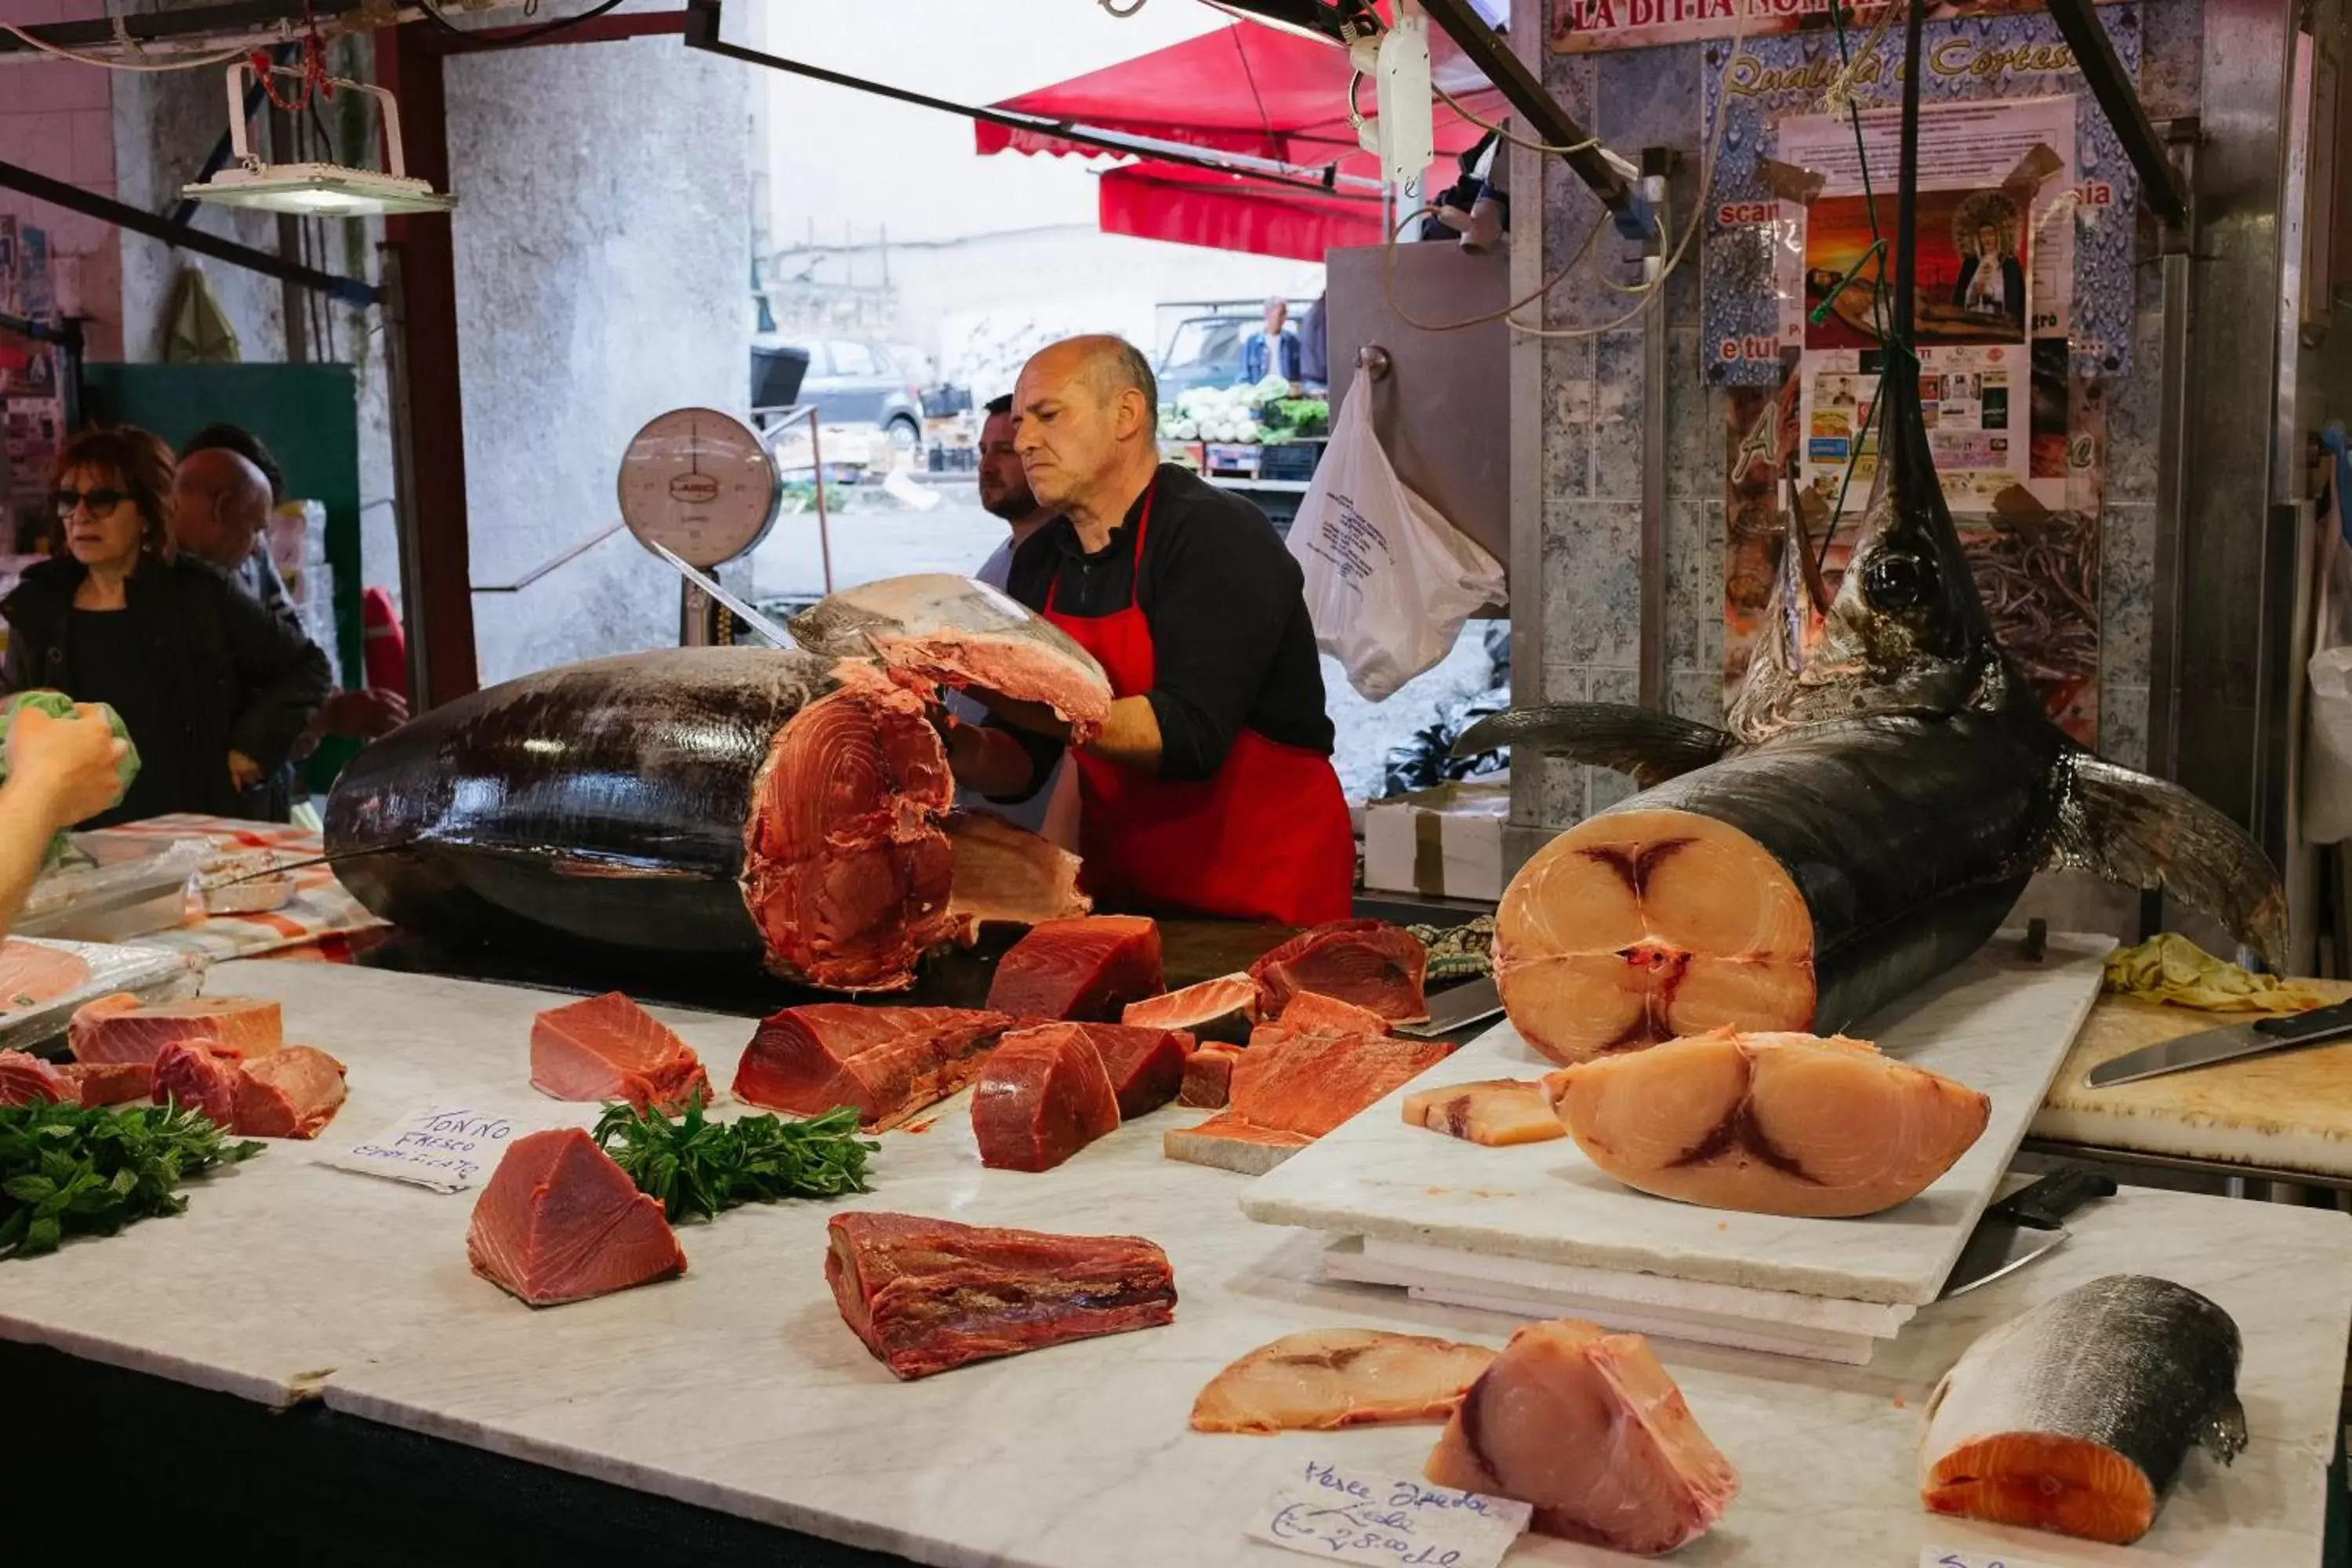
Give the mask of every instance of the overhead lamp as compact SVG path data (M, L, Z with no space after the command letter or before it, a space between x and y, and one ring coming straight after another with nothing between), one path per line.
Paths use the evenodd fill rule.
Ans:
M244 105L251 64L242 59L229 68L226 78L232 159L208 180L183 186L184 198L213 204L311 216L337 217L450 212L457 197L434 191L429 182L405 175L396 99L389 90L340 77L313 79L317 84L345 88L373 97L380 104L389 172L361 170L331 163L269 164L250 150ZM303 78L304 71L273 65L265 68L276 74Z
M1346 47L1357 39L1379 34L1384 26L1370 0L1205 0L1212 6L1238 17L1319 42Z

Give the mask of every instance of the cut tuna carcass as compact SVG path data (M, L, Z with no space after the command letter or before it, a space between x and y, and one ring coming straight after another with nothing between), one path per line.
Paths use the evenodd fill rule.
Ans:
M1247 973L1234 973L1129 1004L1119 1020L1127 1025L1185 1030L1201 1042L1220 1041L1244 1046L1260 1016L1257 986Z
M1355 1035L1379 1037L1388 1034L1387 1019L1371 1010L1312 991L1296 992L1282 1010L1277 1023L1286 1033Z
M86 984L90 977L88 963L72 952L14 939L0 942L0 1016L40 1005Z
M79 1094L55 1064L19 1050L0 1050L0 1105L16 1106L48 1102L79 1103Z
M239 1137L311 1139L330 1121L345 1099L344 1065L324 1052L299 1044L236 1064L236 1086L235 1121L228 1130Z
M995 588L948 574L921 574L876 581L837 591L787 623L792 637L805 650L838 658L875 657L887 666L958 688L974 687L1014 699L1045 704L1072 726L1071 744L1081 745L1098 732L1108 715L1112 694L1100 665L1069 636Z
M990 1055L976 1082L972 1102L972 1127L983 1165L1033 1173L1052 1169L1094 1141L1118 1129L1121 1119L1115 1093L1099 1053L1079 1029L1068 1026L1049 1026L1008 1034Z
M277 1001L231 996L210 996L150 1005L124 992L97 998L75 1011L68 1026L68 1044L77 1061L98 1064L135 1063L151 1066L161 1048L169 1042L199 1045L231 1057L256 1057L278 1049L283 1039L281 1005Z
M1567 1136L1540 1081L1499 1079L1458 1084L1408 1093L1402 1110L1405 1122L1482 1145L1501 1146L1555 1140Z
M781 1010L762 1022L741 1057L732 1088L736 1099L770 1110L813 1117L844 1105L856 1109L862 1127L871 1131L893 1128L961 1089L980 1071L984 1055L1013 1021L1002 1013L964 1009L868 1007L846 1004L816 1004Z
M1191 1035L1172 1029L1100 1024L1067 1026L1081 1031L1100 1057L1117 1099L1123 1121L1147 1114L1174 1100L1181 1088L1188 1060L1196 1051Z
M86 1107L100 1107L147 1100L152 1089L152 1068L145 1063L68 1063L58 1064L58 1071L72 1087L79 1103Z
M1377 920L1347 920L1314 928L1273 949L1251 966L1249 973L1259 987L1262 1014L1278 1017L1297 992L1311 991L1366 1008L1391 1022L1414 1021L1428 1016L1423 987L1427 960L1427 948L1408 931Z
M898 1213L858 1212L831 1217L825 1275L844 1320L872 1353L900 1379L914 1379L974 1362L1078 1340L1163 1325L1171 1321L1177 1295L1168 1258L1159 1247L1139 1237L1075 1236L975 1226Z
M681 1273L688 1263L658 1201L638 1191L625 1173L582 1128L564 1128L528 1134L508 1149L476 1204L466 1244L473 1270L535 1308L578 1300Z
M1229 1103L1232 1072L1242 1053L1239 1047L1227 1044L1210 1044L1202 1046L1186 1060L1178 1103L1187 1107L1222 1109Z
M1150 919L1124 916L1097 916L1040 923L1003 955L994 974L988 998L989 1008L1021 1017L1073 1021L1117 1021L1128 1005L1163 990L1160 935L1156 923Z
M1251 1352L1219 1372L1195 1400L1190 1426L1202 1432L1267 1434L1285 1429L1331 1430L1357 1425L1444 1420L1455 1410L1467 1389L1493 1363L1496 1352L1485 1347L1426 1337L1361 1329L1328 1329L1290 1334Z
M1951 1167L1986 1129L1988 1097L1958 1082L1884 1057L1865 1042L1790 1034L1743 1034L1725 1029L1562 1068L1544 1080L1560 1121L1595 1166L1638 1190L1707 1206L1806 1217L1846 1217L1878 1213L1916 1195Z
M1163 1157L1255 1176L1265 1174L1315 1141L1312 1137L1293 1131L1259 1126L1228 1109L1192 1128L1171 1129L1162 1135Z
M1701 1430L1679 1390L1639 1334L1608 1333L1588 1322L1566 1320L1524 1325L1465 1394L1424 1468L1426 1478L1441 1485L1531 1503L1534 1531L1636 1555L1663 1553L1694 1539L1718 1520L1739 1489L1738 1473Z
M951 816L945 824L954 855L950 910L961 925L961 940L971 941L982 926L1000 923L1032 926L1049 921L1085 916L1092 901L1077 889L1080 858L1038 836L1024 830L988 812L971 812Z
M672 1116L682 1112L696 1096L707 1104L712 1097L708 1076L695 1053L682 1039L621 992L614 992L536 1014L530 1039L532 1086L558 1100L582 1101L625 1100L640 1112L652 1109Z
M233 1131L236 1119L239 1088L238 1058L215 1051L205 1045L174 1041L163 1045L152 1062L152 1095L155 1100L198 1112L225 1131Z

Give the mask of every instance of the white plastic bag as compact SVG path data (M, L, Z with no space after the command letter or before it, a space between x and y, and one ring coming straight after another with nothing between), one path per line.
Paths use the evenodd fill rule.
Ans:
M1344 400L1328 447L1288 534L1288 546L1304 569L1306 599L1320 649L1340 660L1355 690L1378 702L1446 657L1470 614L1504 597L1504 567L1400 479L1381 447L1371 424L1370 383L1360 379Z
M2347 547L2344 522L2347 498L2341 482L2332 486L2334 503L2325 520L2327 531L2321 543L2320 584L2313 653L2307 662L2308 696L2306 747L2303 778L2303 827L2306 842L2326 845L2352 837L2352 548Z

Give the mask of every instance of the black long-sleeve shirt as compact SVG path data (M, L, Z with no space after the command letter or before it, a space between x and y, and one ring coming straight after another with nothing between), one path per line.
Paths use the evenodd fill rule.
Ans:
M1068 519L1059 517L1034 533L1013 556L1007 585L1010 595L1033 609L1044 610L1051 586L1056 612L1097 617L1139 605L1151 631L1156 680L1148 694L1162 739L1160 777L1177 782L1206 780L1220 769L1237 733L1244 726L1275 742L1329 755L1334 739L1312 625L1303 599L1301 569L1257 508L1173 465L1161 465L1153 489L1139 582L1134 531L1144 502L1139 499L1100 552L1086 554ZM1034 791L1061 749L1051 740L1012 730L1032 753Z

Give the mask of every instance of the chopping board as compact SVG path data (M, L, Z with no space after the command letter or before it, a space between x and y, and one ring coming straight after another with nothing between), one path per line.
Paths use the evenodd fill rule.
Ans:
M2031 961L2007 934L1854 1032L1874 1040L1886 1055L1966 1083L1991 1098L1990 1125L1973 1147L1929 1189L1895 1209L1860 1219L1808 1219L1701 1208L1640 1193L1601 1173L1570 1140L1489 1149L1404 1123L1400 1089L1255 1183L1242 1196L1243 1211L1261 1222L1601 1269L1856 1301L1914 1305L1933 1301L2097 995L2109 937L2052 937L2043 961ZM1407 1086L1415 1089L1498 1078L1534 1079L1554 1067L1505 1025L1486 1033Z
M2231 1161L2352 1178L2352 1041L2321 1045L2100 1089L2089 1089L2085 1077L2093 1068L2127 1052L2193 1033L2250 1020L2261 1015L2207 1012L2111 996L2099 1000L2031 1127L2032 1137L2175 1157ZM2332 1001L2352 997L2352 983L2307 981Z

